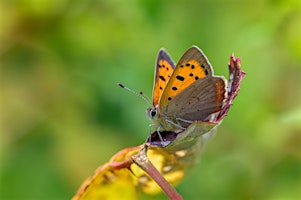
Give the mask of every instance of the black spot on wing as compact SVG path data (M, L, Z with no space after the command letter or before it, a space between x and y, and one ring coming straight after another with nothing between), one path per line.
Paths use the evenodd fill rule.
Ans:
M181 80L179 81L184 81L185 78L182 76L178 76L180 75L176 76L176 79Z
M164 77L163 76L159 76L160 79L164 81L166 81Z

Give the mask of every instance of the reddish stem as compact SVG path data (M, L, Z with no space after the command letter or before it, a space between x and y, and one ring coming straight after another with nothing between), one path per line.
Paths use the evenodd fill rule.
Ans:
M140 151L137 155L132 156L133 161L151 177L152 177L154 181L158 184L168 197L172 200L183 200L183 199L177 192L161 174L154 166L147 157L146 153L147 151L148 146L146 144Z

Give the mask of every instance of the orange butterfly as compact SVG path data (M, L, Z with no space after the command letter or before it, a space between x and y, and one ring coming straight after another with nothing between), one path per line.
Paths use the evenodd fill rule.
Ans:
M173 62L164 49L161 49L158 56L153 94L153 107L148 109L148 114L157 124L161 132L166 131L161 137L158 130L149 136L147 143L139 146L124 149L112 157L109 162L97 169L94 175L83 183L72 200L97 199L136 199L142 195L141 190L145 193L150 194L156 194L161 189L165 191L171 199L171 188L167 191L168 187L162 187L162 180L159 181L160 176L154 175L154 170L151 170L150 163L154 165L159 173L172 185L176 185L184 176L187 169L196 164L200 153L205 144L206 140L215 132L215 128L226 115L230 107L240 88L240 83L245 74L241 69L239 58L235 58L233 53L230 58L229 69L230 73L229 88L225 91L227 83L223 77L213 76L213 71L209 62L203 53L196 47L192 47L184 54L176 68ZM192 121L198 121L187 127ZM124 85L118 84L122 87L127 89ZM160 187L156 184L160 182ZM186 129L184 132L180 129ZM175 133L172 129L176 129Z
M147 109L147 113L149 117L154 123L158 131L173 131L186 129L193 121L209 121L212 114L220 111L227 96L226 88L227 86L227 82L224 77L214 76L212 67L204 53L198 48L198 47L194 46L186 51L176 66L166 51L162 48L159 52L156 65L153 92L153 106Z

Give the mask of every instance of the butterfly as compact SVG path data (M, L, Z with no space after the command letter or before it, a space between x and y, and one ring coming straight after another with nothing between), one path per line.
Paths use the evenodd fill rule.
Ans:
M226 89L227 87L227 82L225 78L220 76L214 76L212 66L203 52L197 46L193 46L187 50L176 65L168 54L165 49L162 48L159 52L156 63L152 100L153 105L147 109L147 115L152 120L158 131L168 131L185 130L193 121L210 121L211 116L220 111L223 105L227 95Z

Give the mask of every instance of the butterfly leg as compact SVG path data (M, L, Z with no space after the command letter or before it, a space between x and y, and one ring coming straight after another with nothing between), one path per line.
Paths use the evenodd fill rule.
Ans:
M160 129L162 129L161 125L157 128L157 132L160 139L162 145L164 145L164 141L160 133Z
M176 118L176 120L180 121L191 124L194 122L190 120L186 120L181 118Z
M150 136L152 132L151 129L152 126L155 126L155 124L149 124L149 134ZM151 144L152 140L151 142L151 137L149 137L149 141Z
M157 132L162 145L164 145L164 141L162 135L161 136L160 131L162 128L161 124L157 129ZM157 124L150 124L149 127L155 126ZM151 142L151 141L150 140L150 142Z
M186 130L187 127L184 127L180 125L180 122L183 122L188 124L192 124L194 122L190 120L186 120L181 118L176 118L177 122L178 123L172 122L174 121L167 120L168 122L177 127L183 130Z
M187 129L178 124L173 122L174 121L168 120L166 120L166 121L175 126L178 128L182 129L183 130Z
M151 127L155 126L157 124L149 124L149 127ZM150 129L151 129L152 128L150 128Z
M168 145L168 143L166 143L166 142L163 138L160 132L160 131L162 128L161 124L157 129L157 131L156 131L161 142L162 147L163 147Z

